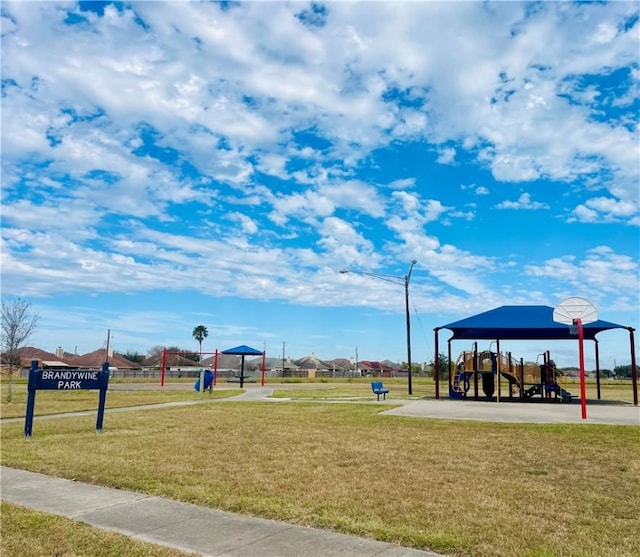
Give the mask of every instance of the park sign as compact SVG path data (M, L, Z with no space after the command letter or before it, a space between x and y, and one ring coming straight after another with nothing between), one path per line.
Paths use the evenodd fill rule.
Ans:
M27 408L26 412L24 433L27 438L31 437L36 394L37 390L100 390L96 427L97 433L102 430L105 403L109 377L109 367L108 362L103 363L101 371L88 369L64 370L52 370L38 369L38 361L33 359L29 373Z
M101 371L89 370L39 370L40 374L37 380L37 389L42 390L65 390L88 389L100 389L103 379Z

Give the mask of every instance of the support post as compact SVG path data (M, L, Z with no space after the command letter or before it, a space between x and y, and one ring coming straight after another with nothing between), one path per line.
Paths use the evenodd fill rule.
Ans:
M218 353L219 355L218 349L216 349L214 357L214 372L213 385L215 386L217 385L218 367Z
M500 343L499 339L496 339L496 377L497 387L496 391L497 395L497 402L500 402L501 395L500 368Z
M166 348L167 347L163 348L161 364L161 386L165 386L165 377L166 363L166 359L167 349Z
M448 378L449 388L449 395L451 392L452 385L453 383L452 372L450 362L451 364L452 350L451 339L449 339L447 345L448 346L447 355L449 363L448 375L449 379ZM466 392L465 395L466 397Z
M476 341L474 344L473 356L474 360L473 372L474 370L474 400L477 401L479 400L478 379L478 368L479 370L478 361L478 346Z
M596 374L597 396L597 400L601 400L601 389L600 376L599 353L599 344L598 340L594 338L595 348L595 352Z
M434 329L435 334L435 338L434 342L435 348L434 371L435 394L435 398L437 401L440 397L439 391L440 371L439 348L439 327Z
M634 330L631 326L629 328L631 352L631 366L632 380L633 398L633 402L634 406L638 406L638 377L636 361L635 345L634 336Z
M28 380L28 395L25 421L24 438L30 438L32 434L32 428L35 404L35 399L39 376L38 361L36 360L32 360Z
M103 422L104 412L106 404L106 396L108 387L109 375L110 374L108 361L102 364L102 372L100 380L101 384L99 394L99 403L96 424L96 432L99 433L102 431L103 426Z
M582 320L578 318L573 321L577 326L578 330L579 350L580 378L581 402L582 418L583 420L587 418L586 405L586 384L585 380L584 357L584 346L583 348L584 334Z
M406 320L407 349L408 369L408 394L413 395L412 380L412 372L411 349L411 330L410 319L409 296L409 282L411 273L411 269L405 278L405 298Z

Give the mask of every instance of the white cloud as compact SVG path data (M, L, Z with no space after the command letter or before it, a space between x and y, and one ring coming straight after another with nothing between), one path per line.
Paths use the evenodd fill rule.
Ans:
M251 218L241 213L236 212L228 215L228 219L239 222L240 225L243 232L249 235L254 234L258 231L258 224Z
M415 178L408 178L404 179L395 180L389 184L389 187L393 189L409 189L415 186Z
M575 208L573 212L574 220L576 220L587 223L595 223L599 222L598 212L589 208L584 205L580 204ZM568 220L571 221L571 219Z
M547 204L539 202L532 201L530 193L523 193L518 199L517 201L504 201L496 205L496 208L501 209L526 210L533 210L548 209L549 207Z
M604 300L607 295L615 295L622 292L631 293L637 291L640 272L640 266L638 260L626 255L618 254L608 247L602 246L589 250L582 260L572 255L552 258L540 265L527 265L524 272L531 277L550 279L569 286L573 289L574 295L587 297L587 299Z
M437 162L441 164L448 164L452 163L455 159L456 154L456 150L453 148L443 148L438 150L438 155Z
M499 180L531 180L543 175L562 180L590 171L585 162L596 151L620 178L619 195L627 199L637 170L637 157L630 157L635 137L623 130L588 120L585 107L570 106L556 93L576 71L595 71L605 65L612 67L629 61L630 45L624 36L611 37L604 50L601 39L585 42L586 37L603 37L603 29L615 29L626 8L617 5L589 7L598 17L576 20L570 32L556 32L570 14L585 9L551 4L527 16L521 4L494 5L490 11L478 3L463 10L443 4L411 4L398 8L378 4L374 11L364 4L333 4L325 26L311 31L292 17L300 6L268 3L242 6L222 13L216 5L150 5L136 4L136 12L154 32L141 40L144 32L129 10L111 10L108 18L91 17L102 41L86 33L62 33L62 11L54 5L35 11L13 6L22 34L30 30L29 44L53 59L41 79L42 92L53 98L74 96L89 107L100 106L123 123L153 122L167 141L171 133L173 145L188 146L194 139L186 126L197 123L210 133L201 153L191 144L190 156L204 171L217 172L211 153L221 135L228 137L232 145L256 146L275 143L287 130L313 121L321 134L337 142L334 148L348 161L386 142L385 133L415 138L432 136L444 141L490 141L493 153L488 161ZM439 114L436 122L428 123L424 109L397 108L379 97L388 87L428 90L428 110ZM26 61L10 41L5 46L13 56L7 71L13 72L20 66L25 79L43 70ZM417 47L426 37L446 47L434 54ZM476 30L480 23L485 31L468 44L461 40L470 24ZM454 146L441 150L441 161L450 162L455 154ZM545 59L563 61L543 71L536 69ZM506 27L518 30L513 37L492 30ZM278 33L267 33L268 23L277 19ZM175 63L177 58L194 60L192 65ZM558 54L569 50L574 54L567 60ZM387 113L391 119L381 124L380 113ZM445 112L443 103L460 108ZM60 54L64 64L52 62ZM110 44L110 56L101 47ZM244 166L238 159L236 173ZM29 125L21 137L29 137ZM246 179L246 171L234 179Z
M640 215L640 208L637 202L620 200L608 197L598 197L587 200L584 204L578 205L573 211L569 221L574 221L597 223L601 223L619 221L626 222L631 225L637 225L638 219Z

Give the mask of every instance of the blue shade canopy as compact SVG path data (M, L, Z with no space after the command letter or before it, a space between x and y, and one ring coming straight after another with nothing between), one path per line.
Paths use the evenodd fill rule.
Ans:
M222 351L222 354L233 355L240 355L244 356L249 355L261 355L264 353L261 351L245 345L241 345L234 348L232 348Z
M451 330L453 334L450 340L459 339L483 340L487 339L498 340L567 340L576 339L576 334L571 334L571 327L553 320L553 308L548 306L501 306L501 307L445 325L438 328ZM629 329L625 326L600 320L583 325L584 338L594 340L596 335L601 331L619 328Z

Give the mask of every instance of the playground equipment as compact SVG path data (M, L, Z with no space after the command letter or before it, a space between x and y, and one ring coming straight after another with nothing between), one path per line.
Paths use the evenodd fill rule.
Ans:
M220 354L225 355L236 355L241 356L241 365L239 374L234 376L236 379L228 379L227 382L236 382L240 384L240 388L243 388L245 382L255 382L251 375L245 374L245 356L251 355L256 356L262 356L261 375L261 386L264 386L265 380L265 372L266 352L255 349L245 345L241 345L221 352L216 349L215 352L204 352L168 351L165 347L162 352L161 369L161 386L165 386L165 378L167 366L167 355L197 354L199 361L203 355L213 355L214 359L213 370L211 371L212 377L206 374L204 369L200 369L200 380L193 386L197 390L201 390L209 388L217 385L218 371L218 357Z
M473 350L460 353L449 381L449 398L472 398L478 400L480 385L485 396L491 399L495 394L498 399L504 396L501 392L501 378L507 379L509 399L516 397L523 401L532 399L537 396L547 400L571 401L573 395L558 384L558 379L562 374L551 359L548 351L543 354L543 364L524 363L523 359L515 360L510 353L505 354L493 352L489 350L481 351Z

